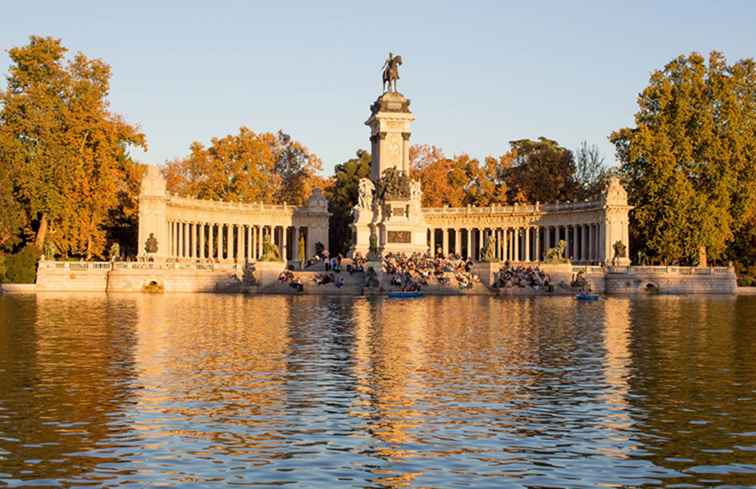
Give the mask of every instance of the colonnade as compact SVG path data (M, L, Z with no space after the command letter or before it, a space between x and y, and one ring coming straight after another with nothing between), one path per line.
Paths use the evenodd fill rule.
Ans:
M605 259L605 252L602 248L604 227L601 223L580 223L582 224L509 226L499 227L432 227L428 229L428 248L436 254L440 253L444 256L451 254L477 260L481 259L485 236L493 240L494 253L497 260L520 262L542 261L550 248L557 246L560 240L564 240L566 245L565 256L574 262L599 262Z
M168 220L169 256L178 258L203 259L222 261L256 261L263 255L263 242L265 237L269 238L271 243L277 246L282 257L288 260L304 260L307 256L299 257L299 238L305 238L305 256L314 244L309 242L308 226L297 227L280 225L233 224L174 221Z

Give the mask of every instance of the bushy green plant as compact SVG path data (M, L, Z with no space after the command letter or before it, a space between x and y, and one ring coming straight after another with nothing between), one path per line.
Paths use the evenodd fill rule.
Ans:
M5 281L5 276L6 268L5 259L5 255L0 254L0 283L6 282Z
M31 245L21 250L19 253L5 257L5 275L4 282L9 283L34 283L36 280L36 271L37 261L42 254L35 246Z

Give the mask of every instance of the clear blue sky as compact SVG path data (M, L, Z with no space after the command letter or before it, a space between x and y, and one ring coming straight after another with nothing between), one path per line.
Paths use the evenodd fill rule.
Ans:
M399 90L411 99L416 119L412 142L438 145L448 154L467 152L476 157L507 151L509 140L545 136L573 149L584 139L599 146L610 164L615 156L606 136L614 129L632 124L636 98L652 71L683 52L722 50L730 61L756 56L756 2L667 1L597 2L410 2L264 2L195 2L185 1L166 6L155 0L122 2L124 6L108 5L116 2L14 2L3 6L0 22L0 71L8 73L8 48L26 43L30 34L59 36L69 49L103 59L112 66L111 108L142 128L148 137L149 151L137 158L155 164L187 153L190 142L233 133L243 124L257 131L285 129L324 160L324 175L332 174L333 165L352 156L357 148L369 148L366 121L371 103L380 93L380 68L389 50L404 57Z

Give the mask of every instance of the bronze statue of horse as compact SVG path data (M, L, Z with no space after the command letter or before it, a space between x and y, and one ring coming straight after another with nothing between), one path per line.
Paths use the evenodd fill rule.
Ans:
M398 66L402 64L402 60L401 56L397 55L392 58L391 59L386 67L383 72L383 90L396 92L397 90L396 82L399 78L398 70Z

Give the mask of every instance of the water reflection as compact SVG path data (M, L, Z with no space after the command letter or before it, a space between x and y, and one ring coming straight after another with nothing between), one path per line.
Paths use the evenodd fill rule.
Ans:
M0 484L71 485L90 483L120 487L218 485L297 485L303 487L434 487L633 486L649 484L756 484L756 342L754 298L613 298L594 304L578 304L569 298L503 300L485 297L455 297L405 301L304 297L253 297L201 295L49 295L0 297Z

